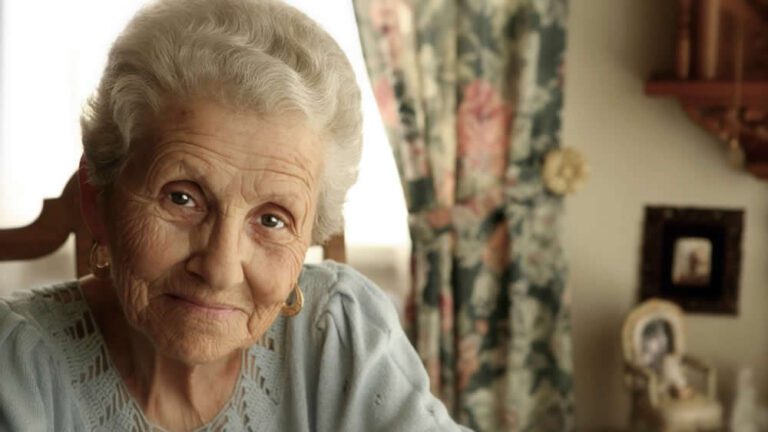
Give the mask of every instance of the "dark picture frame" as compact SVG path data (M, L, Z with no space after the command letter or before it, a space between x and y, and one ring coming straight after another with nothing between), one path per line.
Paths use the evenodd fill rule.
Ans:
M744 211L739 209L718 209L681 207L647 206L645 210L645 220L641 275L640 300L657 297L675 302L688 312L737 315L744 218Z

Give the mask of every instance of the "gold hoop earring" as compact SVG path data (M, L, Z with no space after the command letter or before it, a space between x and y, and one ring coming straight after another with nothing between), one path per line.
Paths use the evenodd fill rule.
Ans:
M302 310L304 301L303 293L300 287L297 282L295 285L293 290L294 296L293 302L289 305L286 301L281 310L282 315L289 317L292 317L296 315Z
M110 273L110 259L106 247L94 242L91 249L90 254L89 261L91 273L96 277L100 279L108 278Z

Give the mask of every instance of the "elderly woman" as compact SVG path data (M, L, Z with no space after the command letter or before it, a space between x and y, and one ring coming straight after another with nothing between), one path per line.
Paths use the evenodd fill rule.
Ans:
M356 178L361 138L360 96L350 65L334 41L314 23L294 9L271 0L161 0L139 12L112 47L102 81L82 118L84 161L80 171L83 214L96 242L91 257L92 276L0 304L0 431L158 430L279 431L458 430L441 403L430 394L428 379L418 357L401 330L392 305L372 283L348 267L331 262L315 265L302 264L309 245L322 242L342 227L341 208L346 192Z

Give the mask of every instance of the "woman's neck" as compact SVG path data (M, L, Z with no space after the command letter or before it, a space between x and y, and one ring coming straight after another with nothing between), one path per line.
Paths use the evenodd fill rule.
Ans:
M242 351L216 362L202 365L189 365L177 359L168 357L157 351L145 335L132 328L125 319L118 299L110 282L93 278L81 279L81 287L86 301L89 305L103 337L111 359L127 390L140 406L149 421L168 430L193 430L212 420L230 399L238 379L242 357Z

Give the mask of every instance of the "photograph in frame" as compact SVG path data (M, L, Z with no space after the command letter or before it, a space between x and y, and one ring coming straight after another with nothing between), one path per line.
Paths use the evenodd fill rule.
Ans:
M739 277L741 261L744 218L744 211L740 209L727 209L649 206L645 210L644 238L641 269L640 300L657 297L675 302L687 312L737 315L738 310Z

